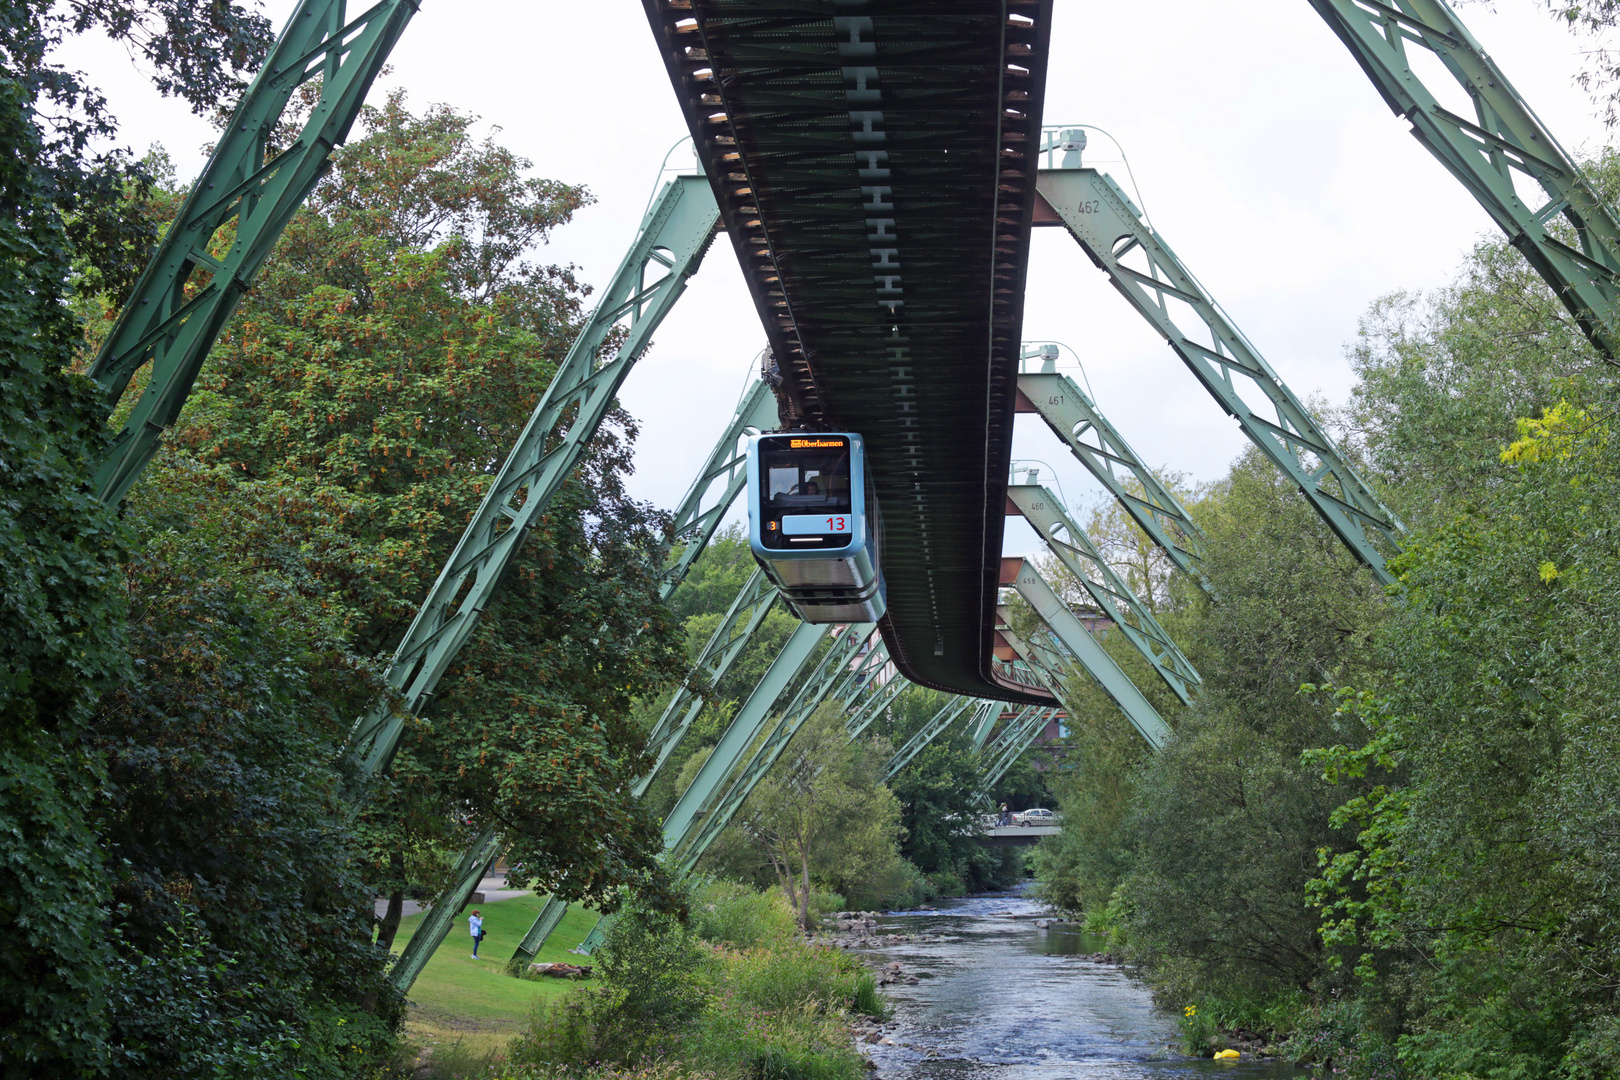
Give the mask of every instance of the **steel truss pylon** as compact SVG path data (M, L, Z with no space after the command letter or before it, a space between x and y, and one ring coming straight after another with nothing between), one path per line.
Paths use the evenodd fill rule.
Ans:
M829 696L841 698L846 708L863 692L861 650L875 631L875 624L851 624L838 633L812 669L811 663L830 626L801 623L738 713L664 822L665 845L678 869L689 870L728 823L801 726ZM601 943L610 921L601 919L578 948L582 952L591 952ZM785 709L769 722L776 704L790 685L800 683ZM800 675L808 669L810 673L800 682Z
M885 768L885 782L891 781L901 771L927 746L970 708L981 703L976 699L956 695L950 699L892 755Z
M454 657L469 638L526 535L574 469L611 406L622 383L647 348L652 335L687 286L714 237L719 212L705 177L681 176L667 183L642 222L637 238L578 335L402 641L385 676L402 698L402 711L380 705L356 724L349 743L364 779L385 771L398 747L408 713L421 713ZM433 903L417 931L389 972L390 982L401 991L408 989L477 885L483 868L500 849L492 829L478 835L458 866L451 884ZM615 334L624 335L611 356L601 354Z
M754 381L749 388L674 515L673 542L679 546L659 588L661 599L667 600L684 581L746 482L746 455L737 448L742 436L776 426L776 401L763 382ZM632 785L631 795L639 799L657 777L703 707L707 697L722 680L773 607L779 593L760 570L756 569L730 606L682 683L676 688L648 738L647 748L654 760L650 769ZM550 895L515 949L511 962L521 964L533 958L567 912L569 903Z
M1003 586L1016 590L1075 658L1097 681L1146 740L1157 750L1170 738L1170 728L1150 703L1045 581L1028 559L1003 559L1001 579Z
M135 375L150 364L149 379L95 473L94 488L106 503L121 500L154 454L164 431L177 420L206 356L288 223L325 171L331 152L347 138L370 87L418 5L412 0L382 0L350 20L343 0L306 0L298 5L222 133L209 159L87 373L107 391L107 407L114 407ZM272 154L270 142L293 94L311 79L321 81L316 104L292 144ZM228 249L217 254L211 249L228 240Z
M1078 166L1078 160L1057 169L1039 169L1036 188L1043 201L1036 223L1062 224L1132 306L1162 335L1224 410L1237 419L1245 435L1291 480L1344 543L1384 583L1392 582L1381 548L1392 547L1406 530L1359 476L1314 418L1178 259L1167 243L1146 224L1137 208L1106 173ZM1264 411L1248 403L1238 389L1241 384L1265 397Z
M1075 576L1101 610L1140 652L1183 703L1191 705L1191 694L1201 683L1200 675L1147 607L1120 578L1081 527L1073 521L1051 490L1030 482L1022 485L1009 485L1007 493L1010 505L1023 515L1066 569Z
M1611 360L1620 359L1620 224L1581 171L1443 0L1308 0L1359 63L1393 112L1410 122L1413 135L1463 184L1560 298L1595 346ZM1436 58L1457 85L1442 92L1460 93L1471 118L1448 109L1412 66L1413 49ZM1560 218L1570 232L1558 236ZM1577 247L1565 242L1571 232Z
M1020 409L1028 407L1038 414L1078 460L1097 479L1180 571L1207 593L1213 592L1202 568L1208 540L1178 500L1150 468L1146 466L1084 392L1068 376L1055 371L1056 354L1026 350L1026 357L1037 355L1044 361L1041 371L1019 373ZM1134 492L1128 484L1133 479L1142 490Z

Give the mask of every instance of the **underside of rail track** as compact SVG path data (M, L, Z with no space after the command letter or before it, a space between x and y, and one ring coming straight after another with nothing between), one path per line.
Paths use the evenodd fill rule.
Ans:
M874 5L848 0L819 11L800 3L647 0L644 4L781 373L785 421L795 411L807 426L864 433L888 551L905 554L884 560L889 610L880 627L892 658L907 679L936 689L1022 701L1050 699L999 679L992 668L992 641L1020 348L1020 330L1050 25L1050 0L951 5L919 0Z

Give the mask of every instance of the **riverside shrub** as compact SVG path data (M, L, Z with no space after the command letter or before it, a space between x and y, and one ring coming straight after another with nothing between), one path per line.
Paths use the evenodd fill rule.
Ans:
M779 894L761 894L735 884L717 882L698 887L689 897L693 917L684 925L670 917L635 908L614 922L598 965L604 984L538 1007L524 1033L510 1046L512 1080L563 1076L714 1077L720 1080L857 1080L865 1066L849 1041L847 1019L861 992L862 969L847 956L807 944L793 932L793 914ZM882 1007L867 974L866 1011Z

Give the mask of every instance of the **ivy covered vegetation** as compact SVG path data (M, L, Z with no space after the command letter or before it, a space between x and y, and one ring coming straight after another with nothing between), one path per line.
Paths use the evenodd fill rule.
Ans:
M1075 723L1059 786L1065 830L1037 851L1041 891L1109 935L1169 1006L1187 1017L1189 1050L1209 1052L1238 1028L1285 1040L1299 1057L1354 1076L1588 1080L1620 1075L1620 595L1620 464L1615 441L1617 368L1590 348L1559 302L1505 242L1476 246L1452 284L1431 294L1394 293L1370 307L1350 354L1358 379L1351 402L1325 414L1412 533L1389 563L1397 584L1381 590L1268 464L1250 452L1219 482L1188 495L1194 516L1209 533L1215 601L1139 559L1137 578L1207 681L1193 708L1161 700L1177 731L1164 753L1151 756L1084 678L1070 686ZM1620 190L1620 159L1609 153L1588 165L1605 192Z

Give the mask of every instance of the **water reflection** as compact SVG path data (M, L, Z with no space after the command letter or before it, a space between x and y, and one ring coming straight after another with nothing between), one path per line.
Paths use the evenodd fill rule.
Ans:
M1231 1063L1181 1058L1174 1050L1179 1036L1175 1020L1155 1011L1148 994L1114 967L1090 962L1082 957L1102 951L1102 944L1064 925L1038 929L1033 923L1045 914L1035 903L1012 894L944 902L935 910L884 915L879 921L879 932L927 935L941 939L895 946L882 952L922 979L918 985L888 987L898 1027L888 1035L898 1046L866 1046L883 1080L965 1080L992 1075L998 1080L1068 1080L1075 1077L1120 1080L1221 1075L1248 1079L1305 1076L1285 1065L1248 1061Z

